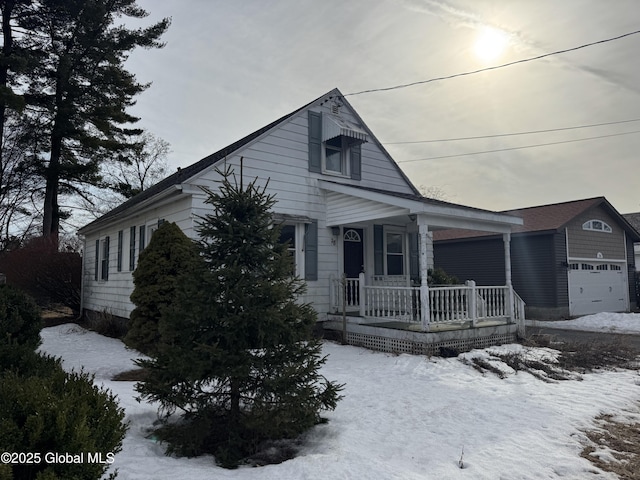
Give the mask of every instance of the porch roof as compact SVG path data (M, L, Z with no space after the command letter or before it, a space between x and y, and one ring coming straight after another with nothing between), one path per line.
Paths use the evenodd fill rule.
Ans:
M445 228L460 228L502 233L510 232L512 226L522 225L523 221L518 217L426 198L418 195L406 194L357 185L351 185L325 180L319 180L319 186L327 193L327 227L367 221L390 219L394 217L403 217L410 223L409 215L420 215L429 226L430 230Z

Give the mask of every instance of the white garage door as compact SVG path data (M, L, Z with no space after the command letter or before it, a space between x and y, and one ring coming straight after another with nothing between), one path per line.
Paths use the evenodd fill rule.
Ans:
M605 312L615 312L626 311L628 307L627 303L626 282L624 265L607 262L580 262L570 264L569 277L569 290L570 314L574 316Z

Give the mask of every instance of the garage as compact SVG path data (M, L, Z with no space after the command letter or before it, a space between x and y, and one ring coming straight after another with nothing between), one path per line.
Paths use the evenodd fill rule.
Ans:
M626 311L628 307L627 296L628 287L625 274L624 263L604 262L589 262L581 261L569 264L569 299L570 315L575 316L591 314L602 312L615 312Z

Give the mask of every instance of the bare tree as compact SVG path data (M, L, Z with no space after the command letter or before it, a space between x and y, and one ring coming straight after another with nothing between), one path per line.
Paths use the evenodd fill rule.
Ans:
M110 171L104 176L110 188L125 198L131 198L164 177L167 169L167 158L170 151L170 143L145 131L138 138L129 155L125 157L115 165L110 165Z
M420 185L418 188L421 194L422 195L427 198L436 200L447 201L449 197L445 190L438 186L433 186L435 185L430 186Z
M145 131L135 139L135 146L126 152L117 164L105 164L101 174L103 179L100 188L93 186L80 190L76 190L73 198L69 198L69 204L63 207L74 210L73 221L67 226L77 229L85 223L94 219L98 218L140 192L163 179L167 172L167 158L170 152L170 144L164 140L150 133Z
M26 238L36 235L41 218L41 212L39 211L40 197L43 185L40 177L34 174L33 163L29 162L28 155L29 150L25 144L24 123L15 120L13 115L6 113L4 121L0 159L0 252L21 245Z

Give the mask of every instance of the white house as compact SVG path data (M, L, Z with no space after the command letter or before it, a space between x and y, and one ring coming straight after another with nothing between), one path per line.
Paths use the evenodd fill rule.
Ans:
M79 232L84 238L82 310L86 314L105 311L127 319L133 307L129 299L133 288L132 275L140 255L160 221L174 221L189 237L195 237L198 218L208 211L202 187L217 188L215 167L232 166L238 173L242 162L243 176L264 185L268 181L268 191L275 194L274 221L284 224L283 235L291 239L297 274L309 284L305 301L312 302L321 320L330 328L338 328L336 313L347 312L351 341L385 349L415 349L415 343L434 342L436 332L471 328L464 338L512 338L521 305L511 287L509 247L511 226L523 224L519 217L423 198L337 88L219 151L177 172L82 228ZM444 228L463 228L503 234L506 284L493 287L474 288L473 282L456 287L432 288L427 284L427 269L433 266L432 231ZM377 345L375 338L395 337L393 347ZM487 324L495 328L481 331L480 326Z

